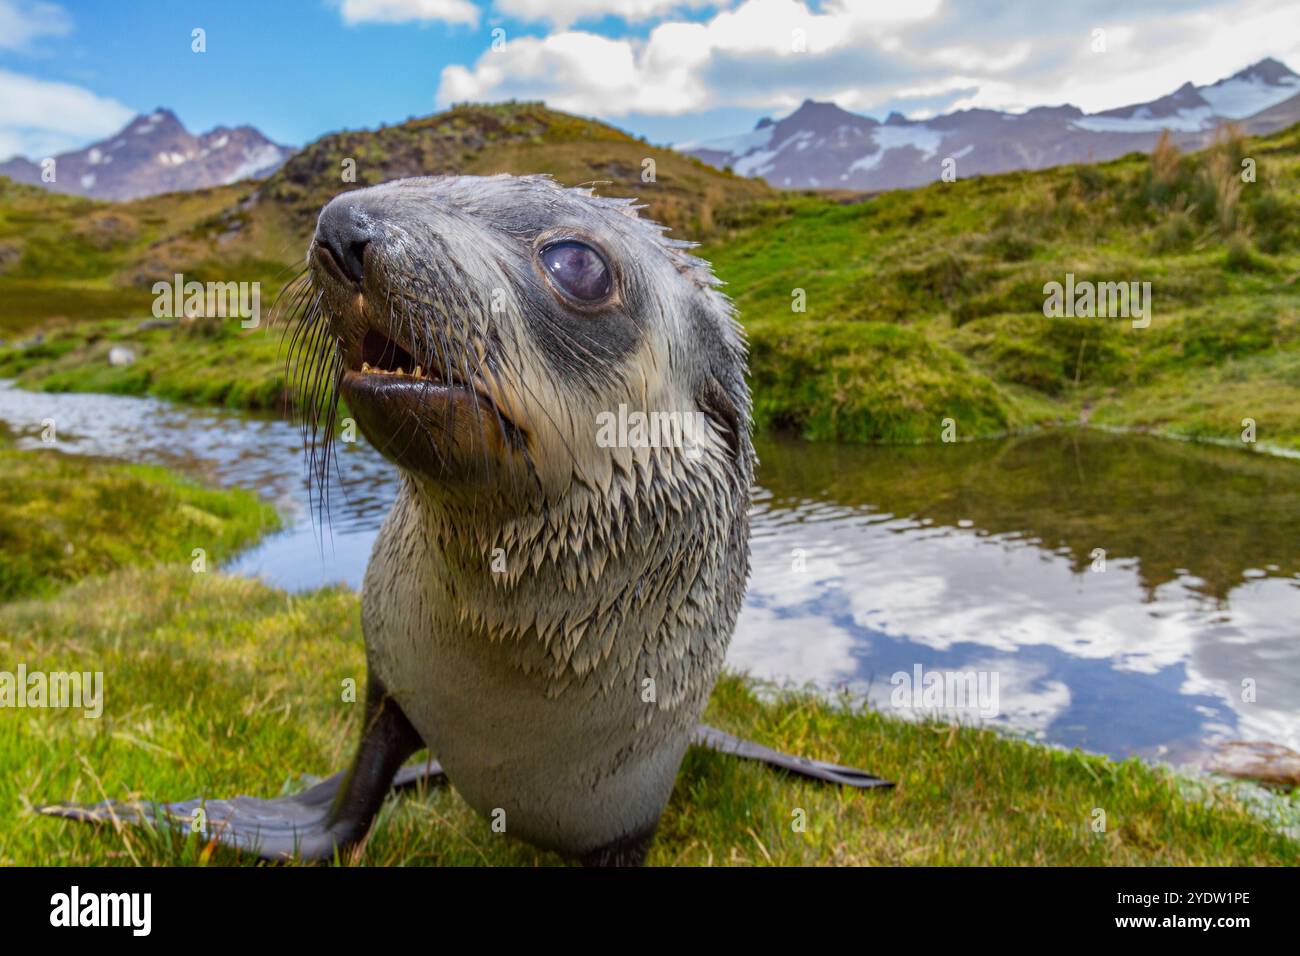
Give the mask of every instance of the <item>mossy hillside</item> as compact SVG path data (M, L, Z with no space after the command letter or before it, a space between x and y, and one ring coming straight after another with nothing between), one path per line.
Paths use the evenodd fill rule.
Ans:
M1197 155L1129 156L1109 163L961 180L846 204L799 196L770 204L764 224L704 247L738 305L753 344L755 394L763 417L817 438L896 440L909 431L936 439L942 417L955 418L959 436L996 431L1091 411L1097 420L1228 438L1238 433L1242 408L1269 426L1260 433L1278 444L1300 447L1300 420L1286 414L1300 399L1291 365L1300 327L1300 199L1300 127L1260 140L1227 139ZM1149 327L1136 329L1128 318L1048 318L1043 315L1044 285L1071 273L1080 281L1150 281L1153 317ZM899 429L888 415L872 418L917 381L912 428ZM1222 379L1236 381L1232 406L1196 401L1197 386ZM1255 160L1257 181L1234 188L1222 183L1247 155Z
M969 179L851 201L842 196L780 194L668 154L660 158L658 183L639 181L641 144L617 131L525 103L500 107L466 107L377 132L337 134L311 146L262 186L257 198L202 223L203 234L231 239L205 245L208 266L241 254L250 274L273 266L250 236L275 234L286 241L285 268L302 253L290 241L338 185L326 174L345 157L393 141L386 163L357 164L377 181L411 170L551 171L564 182L608 179L601 192L648 197L651 213L690 229L690 216L708 218L703 251L735 299L750 338L756 412L761 425L790 429L811 438L859 441L937 441L950 418L960 439L1089 417L1096 422L1228 440L1240 435L1243 417L1256 420L1259 442L1300 449L1300 383L1295 378L1300 285L1300 127L1250 141L1228 135L1204 152L1181 156L1166 144L1151 157L1134 155L1107 163ZM68 323L57 353L0 349L0 376L17 375L28 386L142 391L190 400L272 405L282 391L283 375L269 343L278 333L222 329L198 337L184 331L140 332L134 321L111 324ZM1153 317L1145 329L1127 318L1044 317L1044 285L1069 274L1079 281L1151 283ZM105 370L103 341L138 337L144 356L135 367ZM1255 162L1255 182L1240 183L1241 159ZM165 242L151 245L151 256L167 258Z
M245 184L157 196L126 203L111 203L50 192L0 178L0 338L17 338L43 323L149 315L152 282L171 278L174 263L159 258L155 251L178 234L189 234L200 221L242 200L250 187ZM283 270L281 262L262 261L248 281ZM206 249L199 253L192 241L190 265L211 255ZM206 278L219 278L216 269Z
M631 136L606 124L552 110L539 103L507 103L491 105L465 104L435 115L376 130L342 132L324 136L293 157L264 184L262 201L285 214L304 243L324 202L351 185L340 176L347 161L355 162L356 186L373 185L404 177L427 175L549 174L563 184L593 186L604 195L638 197L647 207L646 214L681 233L701 237L717 233L750 203L776 194L763 182L736 176Z

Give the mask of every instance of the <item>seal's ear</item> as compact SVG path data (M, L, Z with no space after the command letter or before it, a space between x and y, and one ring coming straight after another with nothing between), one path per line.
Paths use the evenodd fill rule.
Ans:
M705 295L698 297L687 315L693 339L690 353L696 367L694 392L697 406L726 439L732 461L740 461L747 451L750 408L748 391L745 381L745 360L743 344L726 300L707 289ZM747 464L743 473L749 474Z
M740 457L744 425L740 409L715 377L709 375L705 379L696 397L698 405L706 416L724 436L733 460Z

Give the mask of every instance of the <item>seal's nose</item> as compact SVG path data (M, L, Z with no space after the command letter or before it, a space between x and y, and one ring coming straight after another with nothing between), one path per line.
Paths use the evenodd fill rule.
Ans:
M330 202L321 213L316 230L316 242L329 252L335 263L346 277L356 283L363 281L365 253L372 239L370 226L359 217L354 204L348 201L348 197L342 196Z

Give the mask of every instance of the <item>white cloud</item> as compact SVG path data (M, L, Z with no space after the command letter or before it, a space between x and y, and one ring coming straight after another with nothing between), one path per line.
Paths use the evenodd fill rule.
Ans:
M36 159L74 148L117 131L133 117L133 111L115 100L99 96L83 88L70 84L47 81L0 69L0 157L7 158L16 154Z
M720 0L497 0L494 6L498 12L526 21L543 21L561 29L575 23L609 16L619 18L631 23L643 22L677 10L720 6Z
M528 37L509 42L504 50L485 52L472 71L458 65L444 68L438 98L444 105L458 101L507 98L542 99L555 108L582 113L604 111L616 116L632 111L680 113L692 109L706 93L688 69L664 61L653 70L643 68L629 43L584 32L563 32L541 39Z
M562 109L614 118L632 113L667 116L724 108L749 108L780 114L809 97L880 115L896 107L917 116L973 107L1013 110L1068 102L1092 112L1162 96L1188 81L1204 85L1267 56L1300 63L1300 37L1294 0L1192 0L1186 3L1105 0L1044 9L1038 0L1002 0L996 3L887 3L853 0L741 0L699 23L656 13L650 34L605 36L565 29L544 36L511 39L501 51L486 51L474 62L445 68L437 97L441 105L464 100L543 99ZM598 0L498 0L497 10L567 25L594 10ZM681 9L664 0L605 0L629 17L660 8ZM1092 51L1093 29L1106 30L1107 52Z
M658 24L644 41L573 31L557 32L543 38L525 37L506 42L504 49L486 51L472 68L457 65L444 68L438 98L440 105L470 99L540 98L561 109L617 116L632 112L677 114L720 105L766 105L772 98L760 88L728 100L715 94L705 73L718 58L758 56L785 62L814 60L819 55L835 53L867 39L874 32L885 36L907 21L932 16L940 0L924 0L908 5L857 4L849 0L826 3L818 14L799 0L746 0L733 10L723 10L706 22L668 21Z
M59 5L41 0L0 0L0 50L25 51L34 40L47 36L64 36L72 31L72 20Z
M478 8L470 0L342 0L341 13L344 22L350 25L369 22L394 24L418 21L440 21L450 23L463 23L476 27L479 17Z

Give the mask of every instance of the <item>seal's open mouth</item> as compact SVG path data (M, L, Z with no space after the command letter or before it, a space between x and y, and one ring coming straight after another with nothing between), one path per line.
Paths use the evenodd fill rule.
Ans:
M489 409L494 407L489 397L457 371L444 369L433 363L426 365L416 360L407 346L379 329L368 329L357 347L351 348L345 362L344 386L351 393L381 390L391 399L402 388L421 393L418 399L425 403L439 397L449 400L480 404Z
M446 367L436 359L420 361L407 344L378 328L370 327L359 340L344 348L344 372L341 385L348 402L373 423L386 418L393 426L415 414L417 418L442 417L446 415L463 416L466 422L494 422L499 425L504 437L512 442L522 436L520 429L501 411L481 383L459 370Z
M426 378L423 368L402 345L377 330L371 329L364 336L361 347L362 372L368 374L408 375L418 379Z

